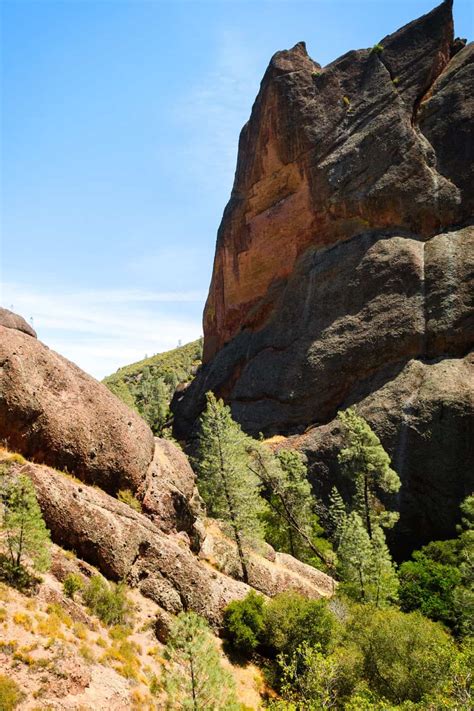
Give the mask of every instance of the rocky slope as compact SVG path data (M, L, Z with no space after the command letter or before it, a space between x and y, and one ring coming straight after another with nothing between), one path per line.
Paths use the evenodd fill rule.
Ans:
M187 458L177 446L166 440L154 438L147 424L99 383L23 330L23 321L18 317L7 326L0 326L0 439L7 447L0 450L0 469L3 464L13 473L27 474L34 484L43 515L55 543L76 552L83 560L97 567L109 580L125 580L170 613L192 609L203 615L216 627L220 625L224 608L232 600L244 597L250 587L239 581L238 567L227 564L235 554L232 543L218 530L208 530L194 475ZM330 577L291 558L276 553L268 546L263 552L249 551L249 585L269 596L286 589L300 590L310 597L331 596L334 584ZM137 510L116 498L125 490Z
M473 346L473 212L474 200L473 73L474 45L453 39L452 2L448 1L386 38L372 48L350 52L323 69L308 56L303 42L272 57L250 116L241 133L235 184L219 230L213 274L204 316L204 366L191 386L174 403L177 435L189 435L209 389L226 398L236 418L249 433L297 434L314 425L318 429L303 444L313 463L313 478L320 476L320 451L333 447L330 423L340 409L355 403L373 425L397 465L403 481L400 532L417 541L453 533L455 507L473 487L473 363L465 358ZM447 501L446 514L435 515Z

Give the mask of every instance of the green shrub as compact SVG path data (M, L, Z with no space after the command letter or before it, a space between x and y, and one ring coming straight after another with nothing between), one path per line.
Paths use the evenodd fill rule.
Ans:
M264 617L265 635L265 642L274 653L290 654L304 643L317 647L324 653L328 650L336 627L336 621L329 609L325 600L310 600L295 592L284 592L276 596L266 605Z
M126 504L136 511L141 512L142 510L141 504L138 500L134 495L132 491L128 489L124 490L120 490L117 496L118 500Z
M455 610L454 591L461 581L461 574L458 568L434 561L419 551L413 553L413 560L403 563L400 568L399 575L400 581L399 596L400 606L403 611L408 612L418 609L424 615L435 621L441 621L449 625L453 624L455 620Z
M72 599L74 598L74 594L79 591L83 588L83 581L80 575L73 573L69 573L66 577L63 582L63 589L66 596Z
M16 682L5 675L0 674L0 711L10 711L16 708L23 698L23 694L20 689L20 688Z
M92 577L88 585L83 592L84 601L88 608L102 620L106 625L120 625L125 624L131 612L131 605L127 597L127 590L125 584L121 583L117 584L110 584L101 576L97 575Z
M355 644L361 655L361 674L371 690L378 695L396 704L407 702L421 703L427 695L435 693L449 678L451 667L457 656L456 648L452 640L440 625L425 618L418 612L406 614L395 609L379 610L367 604L356 609L352 622L347 627L346 636L350 644Z
M231 645L234 650L245 655L250 655L257 647L260 643L264 625L264 597L251 590L243 600L235 601L229 604L225 611L224 620L224 624L225 634Z
M379 54L383 52L384 50L384 46L378 43L374 45L373 46L371 50L371 54Z

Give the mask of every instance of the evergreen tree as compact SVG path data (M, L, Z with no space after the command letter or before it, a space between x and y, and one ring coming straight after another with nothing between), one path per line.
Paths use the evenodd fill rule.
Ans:
M1 532L12 568L19 571L23 565L26 557L32 561L34 569L40 572L48 569L50 562L50 536L40 510L33 485L30 479L24 475L13 477L3 475L0 494L1 508Z
M347 446L342 449L338 456L338 461L347 475L354 481L356 492L354 503L354 507L360 514L371 540L375 523L387 528L393 526L398 518L398 513L386 511L378 496L379 491L391 494L398 492L401 483L397 474L390 466L390 459L377 436L366 421L356 413L353 407L337 414L344 428Z
M397 596L399 585L398 577L389 551L386 542L384 531L380 526L375 524L371 543L372 552L371 590L373 601L377 607L383 606L386 602L395 600Z
M225 406L222 400L217 400L210 391L207 395L207 406L201 418L200 426L198 456L196 461L198 477L198 486L210 516L221 519L228 523L232 535L236 543L244 581L248 583L248 573L244 548L245 539L260 539L264 536L261 516L265 508L265 503L260 495L261 484L257 476L249 467L248 444L250 440L242 431L239 425L233 421L229 407Z
M319 525L318 518L314 510L315 503L307 477L307 469L302 457L297 451L281 450L276 456L261 444L251 441L249 449L251 456L250 468L257 476L263 485L269 507L265 517L267 532L267 539L276 548L301 559L308 558L308 553L313 554L326 565L330 563L329 553L324 553L321 549L322 544L317 537L324 531Z
M167 708L171 710L210 711L236 711L240 708L235 695L234 683L231 675L222 668L215 642L205 620L193 612L178 614L171 629L165 652L168 663L165 673L164 685L168 695Z
M350 595L363 601L367 601L369 597L369 587L372 571L372 549L370 539L361 518L357 512L352 512L348 517L342 534L338 551L338 566L340 577L344 582Z
M169 404L173 388L166 384L165 379L161 377L154 377L153 372L150 368L144 368L142 375L136 391L137 406L140 413L149 425L155 435L161 436L164 428L170 416Z
M357 512L352 512L348 517L341 536L340 545L338 549L339 571L341 578L345 584L346 589L351 596L364 602L373 602L378 607L383 606L387 601L396 599L398 587L398 580L386 542L383 530L379 525L375 524L373 530L373 535L371 541L361 518Z
M333 485L329 498L329 504L327 518L328 520L329 536L335 546L338 546L347 520L347 511L343 500L337 488Z

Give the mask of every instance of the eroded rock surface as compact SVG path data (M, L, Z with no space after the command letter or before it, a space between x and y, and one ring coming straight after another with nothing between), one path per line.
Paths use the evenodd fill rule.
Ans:
M17 330L0 326L0 439L6 441L12 450L20 452L27 458L67 471L88 482L96 484L111 492L127 488L135 490L142 484L154 453L154 438L147 424L119 400L104 386L36 339Z
M12 329L20 331L35 338L37 337L35 330L31 327L25 319L19 315L7 309L0 307L0 325Z
M221 624L223 612L228 603L247 594L249 586L216 569L192 553L186 539L178 534L165 534L147 517L95 487L91 487L47 467L28 463L23 465L10 463L12 471L27 474L33 481L44 518L54 541L75 551L79 557L98 568L108 579L126 581L171 614L191 609L201 614L217 627ZM308 596L316 598L332 595L334 583L330 577L286 556L273 563L252 552L249 556L249 565L253 571L252 586L269 595L288 589L303 590Z

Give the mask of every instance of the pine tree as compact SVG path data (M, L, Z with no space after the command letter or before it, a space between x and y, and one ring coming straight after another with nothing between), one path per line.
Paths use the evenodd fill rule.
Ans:
M377 607L383 606L388 600L393 601L396 599L399 586L399 581L386 541L383 529L379 526L375 524L371 543L372 547L371 598Z
M354 511L348 517L341 538L340 545L338 549L338 565L340 577L344 582L349 593L354 597L363 601L367 601L369 596L369 588L372 572L372 550L370 538L358 513Z
M329 535L334 545L338 547L347 519L347 511L343 500L337 488L333 485L329 498L328 518L329 530Z
M170 387L162 377L154 377L153 372L150 368L145 368L136 391L137 406L140 413L149 425L155 435L161 436L161 435L170 415L169 404L174 387Z
M398 492L401 483L397 474L390 466L390 459L377 436L366 421L356 413L355 408L350 408L337 414L344 428L347 446L342 449L338 456L338 461L347 475L354 481L356 492L354 503L354 508L359 511L370 538L372 539L374 525L378 524L387 528L392 527L398 518L398 514L386 511L378 496L379 491L392 494Z
M248 450L249 438L243 433L239 425L233 421L229 407L225 406L222 400L217 400L210 391L207 395L207 406L201 418L200 426L198 455L196 461L198 477L198 488L206 504L209 515L227 522L236 544L242 571L243 580L248 583L248 573L244 545L246 539L257 540L263 538L263 527L261 516L265 509L265 503L260 495L261 484L257 476L248 466L249 459Z
M262 483L269 506L265 518L270 536L267 540L279 550L283 550L300 559L307 557L307 550L325 564L330 564L330 556L322 551L318 545L318 536L323 532L314 509L315 501L312 495L311 487L307 479L307 468L300 453L288 450L281 450L276 456L262 444L252 441L248 447L251 458L250 467Z
M47 570L50 564L50 536L44 521L31 480L26 476L9 477L4 475L0 495L2 509L1 525L2 537L5 541L8 558L13 569L20 570L26 557L32 561L34 569L40 572Z
M215 642L205 620L193 612L178 614L171 629L165 652L168 663L165 673L164 685L168 695L167 708L173 711L181 710L185 711L237 711L239 707L236 698L233 680L229 673L222 668Z
M373 602L378 607L382 606L389 600L395 600L398 588L398 580L386 542L383 530L379 525L375 524L373 530L373 536L371 541L359 514L354 511L348 517L344 526L338 551L339 569L340 576L345 584L346 589L351 596L364 602Z

